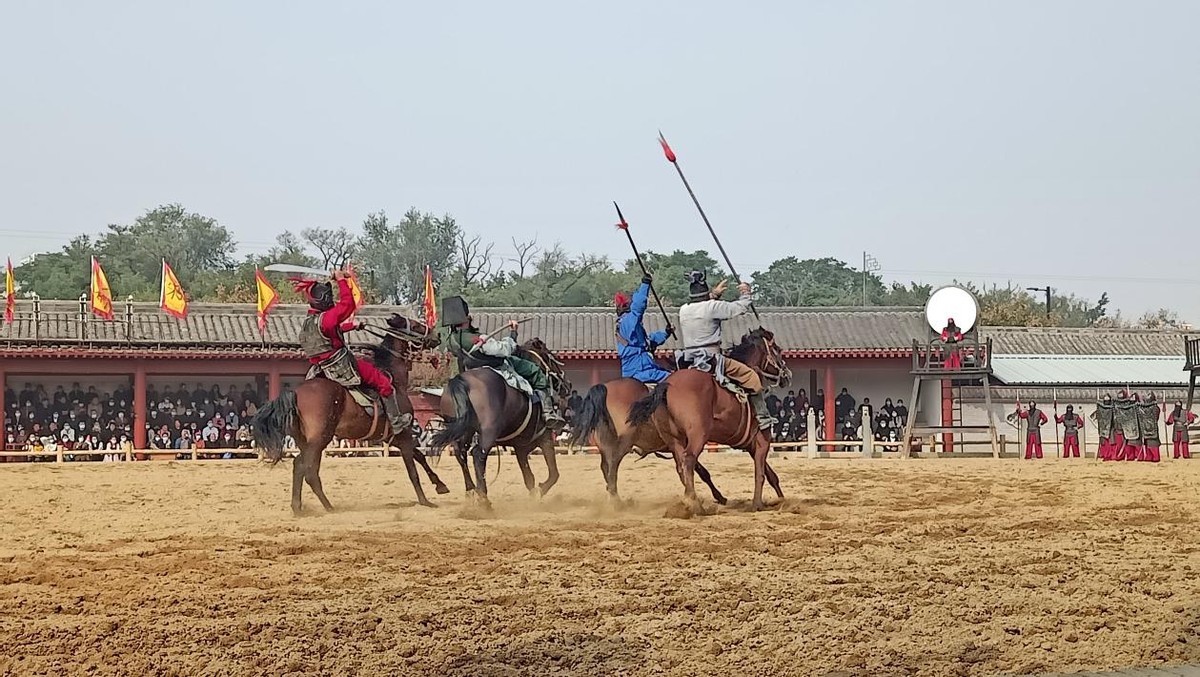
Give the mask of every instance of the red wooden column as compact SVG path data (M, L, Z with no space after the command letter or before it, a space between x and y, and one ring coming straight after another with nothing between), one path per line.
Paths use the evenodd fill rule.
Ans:
M834 370L831 364L826 366L824 373L825 377L824 389L825 393L824 409L825 417L825 439L828 441L835 441L837 428L835 417L835 401L837 394L835 390Z
M597 360L593 360L592 363L590 376L591 380L589 387L596 385L600 383L600 373L599 364Z
M148 445L146 426L147 416L147 387L145 366L139 363L135 369L134 376L134 405L133 418L134 423L133 438L134 449L146 449Z
M944 378L941 382L941 421L943 426L950 426L954 425L953 418L953 394L952 381ZM951 433L943 433L943 447L945 452L953 452L954 448L954 435Z
M7 373L0 367L0 422L3 422L7 409L7 403L4 398L4 391L7 385ZM0 430L0 449L3 449L5 431Z
M268 376L268 400L276 400L280 395L282 390L280 369L277 364L272 364Z

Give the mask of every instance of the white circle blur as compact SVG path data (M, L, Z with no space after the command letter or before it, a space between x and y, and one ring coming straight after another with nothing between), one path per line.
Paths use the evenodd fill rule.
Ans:
M953 286L947 286L938 289L932 293L926 304L925 311L927 323L933 331L940 333L947 325L948 320L953 318L956 324L963 333L970 331L976 324L979 314L979 309L977 301L971 293L961 287Z

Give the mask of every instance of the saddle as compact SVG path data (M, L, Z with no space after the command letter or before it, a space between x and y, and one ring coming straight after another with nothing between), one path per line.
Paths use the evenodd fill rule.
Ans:
M725 356L721 353L714 354L702 349L676 350L674 354L677 368L681 370L688 369L699 371L712 375L718 386L733 394L743 404L748 401L749 393L739 384L726 377L725 370Z
M381 395L374 390L364 386L351 359L349 366L353 378L346 378L344 364L337 366L333 369L325 368L326 364L335 360L337 356L319 364L311 365L304 380L312 380L318 378L324 378L344 387L357 404L372 418L372 425L367 435L361 438L367 440L375 440L377 433L382 432L380 424L384 409Z

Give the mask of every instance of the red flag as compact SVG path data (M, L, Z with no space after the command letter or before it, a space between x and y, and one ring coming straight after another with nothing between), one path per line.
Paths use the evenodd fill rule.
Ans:
M435 302L435 295L431 270L430 266L427 265L425 273L425 283L423 307L426 326L432 332L437 324L437 310Z
M11 263L11 257L7 261L5 286L6 294L5 323L12 323L14 318L15 304L15 283L13 267Z

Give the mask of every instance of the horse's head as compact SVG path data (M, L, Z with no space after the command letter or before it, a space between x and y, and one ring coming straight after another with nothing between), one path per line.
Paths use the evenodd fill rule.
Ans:
M431 332L423 323L398 314L394 314L386 320L387 329L383 331L376 330L372 332L382 337L381 341L373 350L375 364L384 370L392 371L398 361L408 366L419 351L436 347L439 341L435 333Z
M567 398L570 394L572 386L566 376L563 364L547 346L541 338L533 338L525 343L520 347L547 373L552 388L560 398Z
M424 323L398 314L393 314L387 321L389 329L411 345L415 349L419 350L435 348L439 345L440 341L435 330Z
M760 326L743 336L740 344L734 347L730 353L731 357L758 371L771 387L787 387L792 375L781 350L775 341L774 333Z

